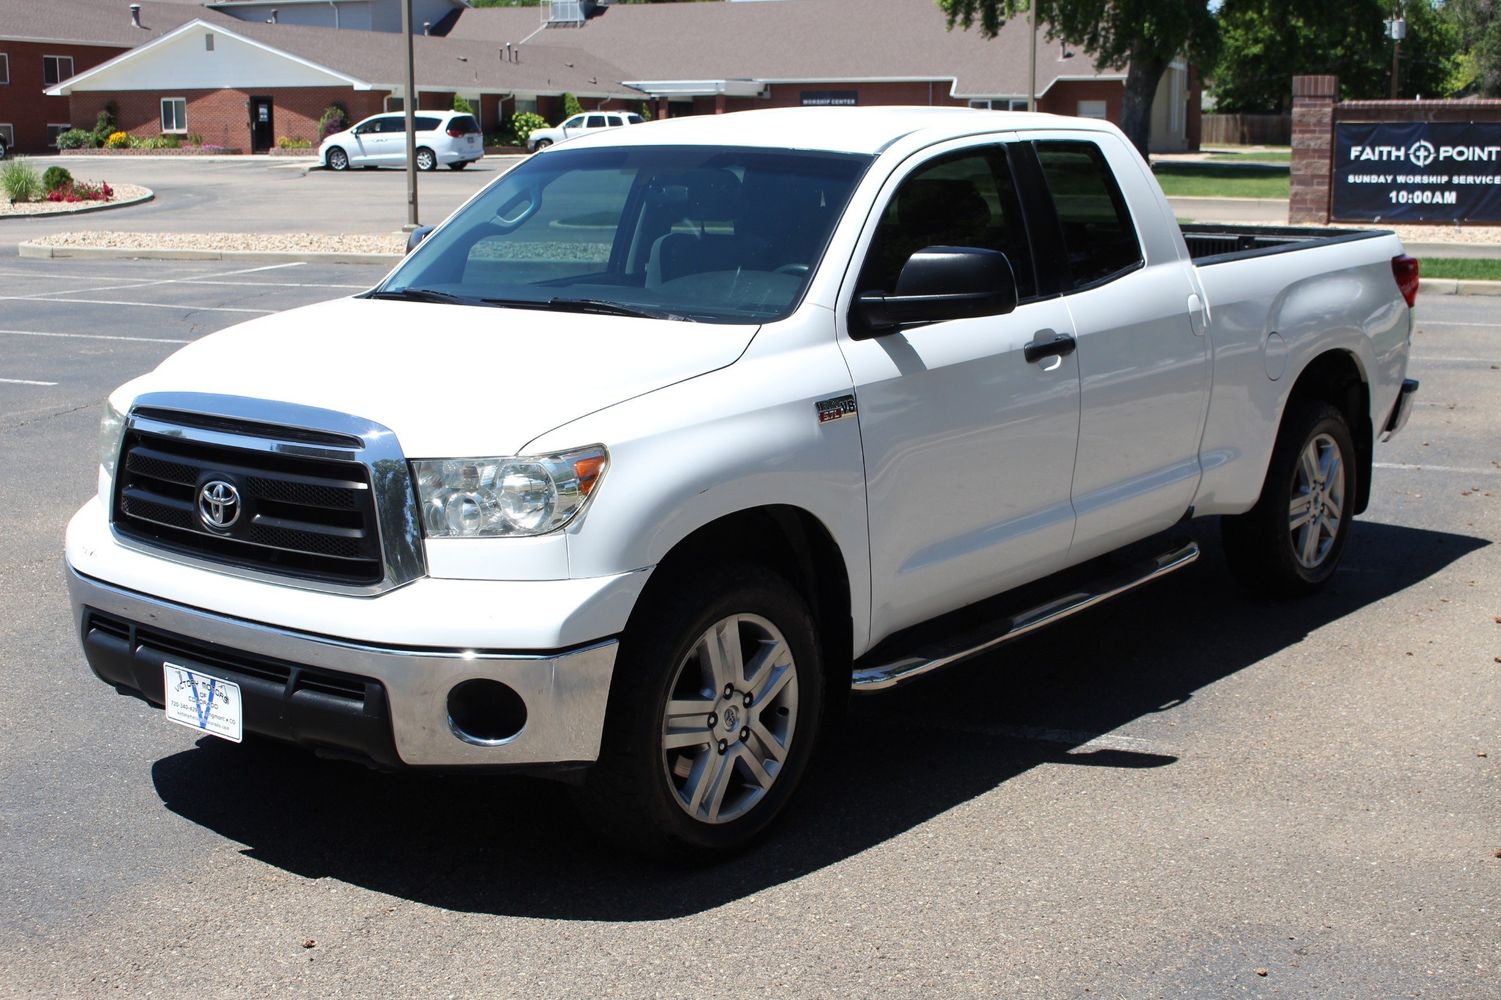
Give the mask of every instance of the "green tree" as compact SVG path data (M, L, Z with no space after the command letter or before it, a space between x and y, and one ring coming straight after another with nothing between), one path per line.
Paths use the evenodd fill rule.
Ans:
M1489 97L1501 97L1501 4L1494 0L1446 0L1440 11L1456 33L1459 49L1456 64L1455 90L1480 94Z
M584 109L576 97L570 92L563 93L564 117L566 118L571 117L577 114L583 113Z
M1343 99L1373 99L1389 97L1393 43L1386 36L1386 21L1392 14L1392 0L1352 0L1343 4L1312 4L1295 0L1226 0L1219 12L1222 40L1220 58L1213 69L1211 89L1217 110L1236 112L1283 112L1291 108L1291 77L1300 74L1331 74L1339 76ZM1459 33L1453 22L1429 0L1403 0L1402 8L1408 27L1401 49L1400 92L1401 96L1447 97L1461 85L1462 69L1459 59Z
M471 104L462 96L455 94L452 101L452 110L459 113L474 115L475 111Z
M1125 65L1127 74L1123 98L1121 129L1143 155L1147 155L1152 106L1160 79L1173 59L1182 53L1200 67L1212 65L1218 50L1217 23L1209 8L1209 0L1034 0L1039 25L1046 25L1048 39L1062 39L1090 53L1097 69ZM957 24L968 30L978 24L983 36L993 38L1004 23L1028 10L1029 0L935 0L946 15L951 29Z

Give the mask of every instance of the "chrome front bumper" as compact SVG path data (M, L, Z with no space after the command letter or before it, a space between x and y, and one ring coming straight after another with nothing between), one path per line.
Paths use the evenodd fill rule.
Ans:
M159 633L189 637L197 644L224 651L226 662L264 660L373 680L382 685L389 712L390 733L400 765L445 767L519 765L589 762L597 759L617 647L614 639L560 652L525 653L454 649L426 650L375 646L243 620L159 599L79 574L70 564L66 572L78 633L88 647L84 621L91 611ZM526 705L526 722L508 739L480 743L462 738L449 718L448 697L454 686L472 679L495 680L513 689ZM136 657L152 655L137 644L128 652ZM126 687L139 687L101 674L102 678ZM255 718L246 719L246 729L258 732Z

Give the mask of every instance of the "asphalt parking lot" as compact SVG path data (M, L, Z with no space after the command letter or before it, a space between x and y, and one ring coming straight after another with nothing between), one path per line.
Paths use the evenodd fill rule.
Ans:
M1412 373L1424 382L1409 428L1378 451L1374 497L1330 590L1290 605L1250 597L1230 583L1208 525L1206 559L1164 581L922 684L858 701L777 834L743 857L713 869L663 869L622 858L590 837L558 788L534 781L385 775L272 747L199 740L91 676L73 636L60 559L64 523L95 488L95 430L104 393L191 341L237 321L368 288L382 269L356 266L0 259L0 892L0 996L739 996L744 997L1496 997L1501 989L1501 552L1501 323L1488 299L1422 298Z

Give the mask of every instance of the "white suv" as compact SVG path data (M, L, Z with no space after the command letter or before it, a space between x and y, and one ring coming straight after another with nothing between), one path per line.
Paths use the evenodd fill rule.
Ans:
M351 128L329 136L320 146L319 158L328 169L342 171L351 167L406 166L405 116L401 111L370 116ZM443 164L457 171L483 157L483 143L481 129L472 113L419 111L415 114L416 164L419 170L430 171Z
M529 134L526 145L528 150L541 149L571 137L595 130L642 123L643 119L640 114L619 112L588 112L572 116L558 126L537 129Z

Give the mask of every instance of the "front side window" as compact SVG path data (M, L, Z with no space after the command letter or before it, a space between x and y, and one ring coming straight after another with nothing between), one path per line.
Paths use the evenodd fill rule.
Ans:
M1100 283L1140 265L1144 259L1127 206L1100 148L1091 141L1041 141L1034 145L1058 214L1070 271L1070 286L1075 289Z
M164 98L161 102L161 129L162 133L186 132L187 127L186 112L186 100L182 98Z
M585 116L581 115L576 115L565 122L562 127L566 129L569 128L579 128L583 126Z
M466 304L630 314L715 323L758 323L785 317L797 305L826 248L829 237L870 157L802 151L702 146L651 146L579 150L563 148L515 167L420 245L374 295L436 298Z
M49 86L62 82L74 75L72 56L63 56L45 55L43 59L44 77L44 83Z
M932 246L970 247L1004 252L1010 261L1017 281L1018 296L1024 300L1037 294L1031 254L1019 202L1002 146L991 146L944 156L920 167L905 179L883 211L858 281L857 292L893 292L902 267L914 253Z

